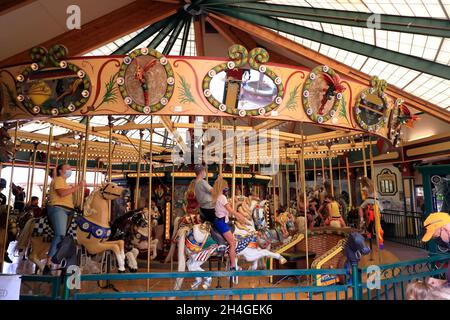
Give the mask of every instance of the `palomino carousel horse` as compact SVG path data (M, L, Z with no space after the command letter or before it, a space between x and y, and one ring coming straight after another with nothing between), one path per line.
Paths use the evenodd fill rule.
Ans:
M192 227L188 227L180 228L178 232L178 272L185 271L186 263L189 271L204 271L201 267L213 254L226 250L227 245L225 240L215 240L214 238L218 236L217 231L213 230L208 222L201 224L197 224ZM236 221L233 234L237 242L236 249L237 258L242 257L248 262L252 262L250 269L256 271L259 259L267 257L279 260L281 264L287 262L281 255L259 247L257 237L257 232L255 224L266 219L263 208L259 205L259 201L246 198L238 208L237 211L244 217L245 221ZM197 278L191 288L195 289L203 282L202 288L206 289L209 288L212 278ZM183 278L178 278L175 285L175 290L179 290L182 286ZM256 218L252 215L253 209L258 205L260 209L256 210L255 214ZM186 261L186 252L188 256L187 264Z
M123 189L114 183L104 183L97 189L86 199L84 207L84 216L76 216L71 222L68 232L79 244L85 247L90 254L97 254L109 250L113 251L117 259L119 272L125 272L124 261L125 261L124 244L124 240L112 241L105 241L109 238L111 231L108 221L109 211L109 201L120 197ZM35 263L42 272L45 265L41 261L45 256L49 249L53 232L46 217L40 217L42 218L29 220L25 226L19 237L16 249L21 250L25 250L30 242L32 250L29 256L29 260Z

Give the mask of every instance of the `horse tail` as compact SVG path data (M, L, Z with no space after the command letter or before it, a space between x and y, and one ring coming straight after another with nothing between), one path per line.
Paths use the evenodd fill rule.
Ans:
M185 246L185 242L186 234L188 230L188 228L183 228L179 230L178 249L178 272L184 272L186 267ZM182 284L183 282L183 278L177 278L176 281L175 288L173 289L177 290L181 289Z
M33 229L34 229L35 221L36 219L33 218L28 220L19 235L15 249L15 251L22 250L26 249L31 238Z
M180 221L182 217L178 217L175 219L174 226L173 234L172 236L170 249L164 263L167 263L171 261L173 257L176 247L176 242L174 241L177 235L178 230L180 222Z

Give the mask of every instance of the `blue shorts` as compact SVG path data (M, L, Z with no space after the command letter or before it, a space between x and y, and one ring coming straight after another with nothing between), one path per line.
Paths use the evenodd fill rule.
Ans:
M225 221L225 218L216 218L214 222L214 225L217 230L222 234L226 233L226 232L230 231L230 227L228 225Z

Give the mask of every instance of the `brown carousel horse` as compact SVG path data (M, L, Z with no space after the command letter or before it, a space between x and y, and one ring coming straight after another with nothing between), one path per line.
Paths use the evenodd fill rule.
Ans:
M119 272L125 272L125 261L124 240L111 241L107 241L111 233L111 229L109 225L109 202L121 196L123 189L114 183L103 183L100 188L96 189L86 200L84 206L84 216L75 216L68 230L68 234L72 236L77 243L85 247L89 254L96 254L101 253L107 250L111 250L115 255L117 260ZM50 226L46 217L40 217L42 218L29 220L19 236L16 249L21 250L25 250L31 243L31 252L29 256L29 260L35 263L42 272L45 264L40 261L45 258L50 246L50 242L53 231Z

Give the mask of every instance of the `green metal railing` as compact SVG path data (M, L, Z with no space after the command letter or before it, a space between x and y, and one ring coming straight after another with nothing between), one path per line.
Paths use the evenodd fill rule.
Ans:
M51 295L41 295L37 293L31 294L20 294L20 300L54 300L61 299L61 284L62 280L60 276L41 275L43 276L35 275L22 275L21 278L21 290L25 289L30 284L35 284L42 285L43 283L47 283L51 285ZM34 291L32 287L30 289Z
M51 296L20 296L24 299L72 299L76 300L99 299L158 299L162 298L195 299L201 298L206 299L292 299L355 300L404 300L406 295L406 287L411 281L424 279L433 276L443 276L447 271L447 265L450 260L450 254L444 255L434 255L427 258L377 266L379 273L379 281L373 281L373 275L369 267L360 269L353 265L350 276L345 269L294 269L272 270L238 271L180 272L113 274L92 274L80 276L81 290L71 290L66 284L61 297L60 277L42 276L24 276L22 282L47 282L53 284ZM288 286L280 286L267 284L267 286L258 285L254 286L221 288L212 288L205 290L155 290L153 286L163 283L165 288L171 288L175 279L180 278L186 279L199 277L203 278L210 277L215 280L232 277L245 277L258 281L260 277L269 277L277 276L294 277L299 280L297 284ZM144 288L140 291L116 292L99 291L95 292L87 290L87 282L114 281L115 285L119 281L127 281L127 288L137 289L144 286L144 280L153 281L150 289ZM308 281L319 276L344 277L348 282L344 284L337 283L327 286L317 286L314 282ZM141 281L133 287L132 281ZM66 278L64 284L68 283L69 278Z

